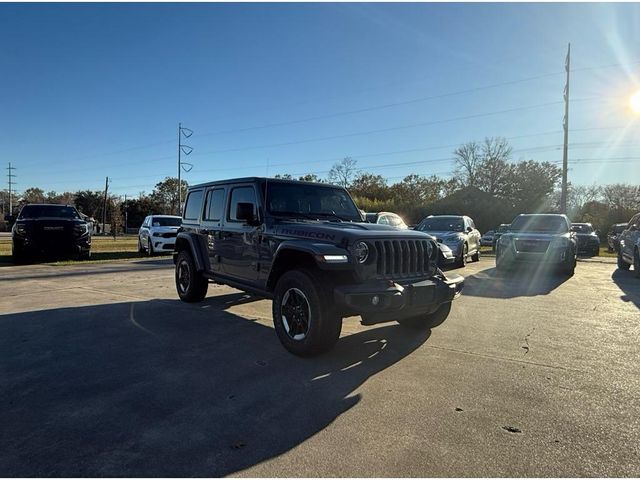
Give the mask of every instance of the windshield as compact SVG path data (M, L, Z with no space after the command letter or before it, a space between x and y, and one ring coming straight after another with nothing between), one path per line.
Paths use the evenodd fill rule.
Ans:
M577 233L588 234L592 233L593 229L591 225L585 224L572 224L572 230Z
M360 222L361 220L360 213L348 193L342 188L328 186L288 183L269 182L267 188L267 211L274 215L298 218L329 218Z
M564 233L568 232L566 220L560 216L534 215L517 217L511 225L509 229L513 231L528 232L560 233Z
M454 217L433 217L424 220L418 227L417 230L424 231L453 231L460 232L464 231L464 222L462 218Z
M81 219L76 209L72 206L58 205L26 205L22 209L18 218L20 219L46 217L54 217L68 219Z
M181 226L182 218L164 217L153 217L152 226L157 227L177 227Z

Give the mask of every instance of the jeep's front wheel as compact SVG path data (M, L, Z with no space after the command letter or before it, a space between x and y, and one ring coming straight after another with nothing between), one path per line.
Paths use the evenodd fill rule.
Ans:
M295 355L302 356L313 356L330 350L336 343L340 335L342 324L342 318L334 311L328 291L324 288L325 282L314 272L307 270L294 270L285 273L278 281L275 289L272 307L274 326L279 339L285 348Z
M398 323L403 327L414 329L429 329L437 327L445 321L450 313L452 304L450 301L439 306L437 310L430 314L413 316L398 320Z
M198 273L192 256L190 252L186 250L182 250L178 255L176 263L175 276L175 280L177 292L181 300L189 303L202 301L206 296L208 288L208 280Z

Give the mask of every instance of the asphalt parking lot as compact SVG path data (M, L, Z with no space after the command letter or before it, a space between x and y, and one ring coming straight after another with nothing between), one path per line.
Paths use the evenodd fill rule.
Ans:
M0 276L0 476L324 476L640 476L640 281L630 272L617 271L611 262L580 262L572 279L530 271L522 275L498 276L489 257L459 271L467 277L466 287L446 323L433 330L410 335L394 324L363 328L356 319L347 319L336 350L315 359L298 359L281 348L271 325L270 304L226 287L212 286L204 303L191 305L176 300L171 260L159 259L87 265L2 267Z

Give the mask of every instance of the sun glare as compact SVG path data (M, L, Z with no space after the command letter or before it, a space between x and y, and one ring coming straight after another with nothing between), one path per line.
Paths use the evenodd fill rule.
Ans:
M634 114L640 115L640 91L638 91L630 97L630 102L629 104L631 109Z

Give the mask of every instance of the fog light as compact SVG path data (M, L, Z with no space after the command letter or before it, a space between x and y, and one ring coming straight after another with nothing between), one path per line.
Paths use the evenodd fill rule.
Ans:
M373 306L377 306L379 304L380 300L379 296L378 295L374 295L371 300L371 302Z

